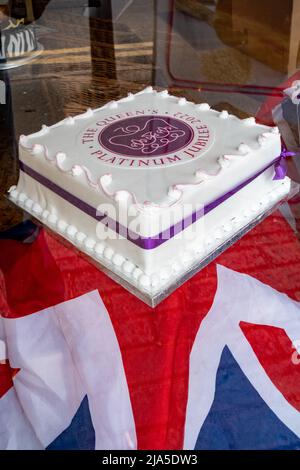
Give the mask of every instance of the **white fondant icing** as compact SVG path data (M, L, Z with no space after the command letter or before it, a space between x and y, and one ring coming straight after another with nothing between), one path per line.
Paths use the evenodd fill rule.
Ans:
M118 107L118 103L116 101L112 101L108 104L108 108L111 109L116 109Z
M43 208L36 202L37 203L33 204L32 209L33 212L38 215L42 213L43 212Z
M169 95L168 90L162 90L164 91L160 92L160 96L163 98L167 98Z
M92 109L90 108L88 108L85 112L77 116L76 115L76 119L84 119L92 117L94 113Z
M48 218L48 223L49 221L50 225L56 225L58 220L57 216L54 214L50 214Z
M42 214L42 218L46 221L48 218L50 214L50 212L46 209L45 209Z
M198 257L203 254L204 250L204 248L201 243L198 242L198 244L194 246L194 250L196 255L196 257Z
M259 203L255 203L251 205L251 208L253 212L258 212L260 210L260 206Z
M245 209L243 216L244 214L244 218L249 219L251 216L252 215L250 209Z
M229 116L228 112L225 110L223 110L219 115L219 117L223 119L227 119Z
M107 186L109 186L112 182L112 175L110 174L105 174L100 178L100 182L102 186L105 191L107 190Z
M251 150L249 146L243 143L241 143L238 148L239 153L243 155L246 155L251 152Z
M178 105L181 106L185 105L187 102L188 101L184 98L182 97L178 99Z
M207 103L202 103L198 105L197 108L198 109L202 111L209 111L210 109L210 105Z
M215 239L220 240L223 238L223 234L221 229L216 229L214 233Z
M71 170L72 175L76 177L77 176L83 175L84 173L84 172L83 168L79 165L74 165Z
M166 90L158 93L150 87L115 103L119 109L114 113L112 103L93 111L88 111L77 117L65 119L59 123L30 136L20 138L20 158L22 162L94 209L109 201L117 211L135 205L138 210L138 222L136 230L140 237L155 236L177 221L176 210L190 204L206 205L265 167L279 155L281 143L278 129L256 124L253 118L241 120L224 112L219 113L210 109L206 103L195 105L182 98L171 97ZM11 190L11 197L17 199L20 204L27 204L31 212L38 205L41 211L38 217L51 226L52 215L56 217L56 229L85 251L106 265L112 266L130 282L137 282L140 288L157 289L179 276L185 270L204 257L216 246L232 236L233 232L255 217L257 213L288 192L289 180L283 183L272 180L275 171L271 167L258 179L204 216L206 231L202 230L201 220L185 230L180 238L172 238L153 250L146 250L128 240L108 239L96 243L95 238L97 221L21 171L18 187ZM176 114L177 118L188 125L194 119L206 125L203 134L209 130L211 138L206 148L192 151L194 143L186 149L193 154L191 158L168 166L159 166L161 157L157 157L158 167L125 167L104 161L100 150L87 152L89 141L89 131L93 135L96 124L115 117L117 113L132 113L140 109L157 109L169 116ZM197 232L192 242L185 236L195 228ZM85 131L88 144L84 147L81 141ZM118 157L108 152L111 160ZM144 158L151 160L151 154ZM51 208L51 212L41 207Z
M172 272L176 274L180 272L182 269L182 264L178 261L180 260L175 260L172 264L171 266Z
M112 259L113 264L119 267L122 266L122 265L125 261L125 257L119 254L115 254Z
M193 255L191 251L186 250L186 251L183 252L182 259L183 264L188 265L186 264L190 264L193 258Z
M274 192L272 192L269 196L270 201L275 201L277 199L277 195L275 190Z
M255 118L254 117L251 117L243 119L243 122L245 125L252 126L256 124Z
M63 220L59 220L57 224L57 227L60 232L63 233L65 232L68 226L68 224Z
M81 231L76 233L76 230L75 232L76 236L76 240L81 246L87 236L86 235L85 233L81 232ZM73 228L72 231L73 233Z
M130 198L131 200L131 194L129 192L121 190L114 192L114 199L115 201L120 203L125 202L127 203Z
M101 256L102 256L103 253L105 248L105 244L103 243L98 242L97 244L96 242L95 248L95 252L98 257Z
M21 135L19 140L20 146L22 146L24 148L31 148L30 146L28 137L24 135Z
M139 281L137 280L143 275L143 271L139 268L135 267L132 273L132 277L135 281Z
M102 179L103 175L99 178L100 185L97 184L97 179L93 178L90 170L84 165L74 164L71 169L71 174L76 177L81 176L85 178L87 183L93 188L98 191L103 191L109 197L114 200L116 192L120 190L128 193L128 198L131 197L133 203L137 205L137 209L141 211L147 210L149 206L145 208L143 202L136 194L136 186L133 191L122 188L112 191L107 191L107 185L113 184L114 188L118 181L112 175L109 183L106 178ZM191 177L195 174L202 182L207 181L216 177L220 177L223 170L229 167L225 157L219 157L218 162L220 166L219 171L209 171L199 168L191 172ZM150 87L134 95L130 95L130 103L151 94L157 99L162 99L166 102L174 103L174 97L163 92L157 93ZM90 110L72 119L87 120L92 118L96 119L96 114L101 112L107 108L107 105L94 111ZM181 194L177 193L176 197L176 201L184 199L186 190L195 188L191 182L186 184L181 184ZM163 203L158 204L151 200L149 205L159 209L163 209L174 206L174 202L172 197L169 203L167 200ZM29 138L33 137L37 138L38 133L27 137L21 137L20 144L25 146L22 148L30 148ZM49 128L49 133L57 131L67 124L65 119L59 123ZM63 170L61 161L56 162L55 159L47 157L48 151L47 145L44 145L44 153L51 163L56 163ZM192 103L187 102L185 98L176 98L177 102L184 103L192 109L195 105ZM255 125L255 118L248 118L241 121L245 124ZM197 105L197 109L208 110L207 102ZM226 112L216 113L222 117L227 116ZM210 111L212 119L215 119L215 111ZM265 142L258 135L258 139L261 145ZM233 129L237 125L236 118L232 125ZM178 183L171 184L170 188L174 187ZM96 162L96 160L89 159L88 162ZM234 154L225 154L226 155L234 157ZM206 114L210 119L210 113ZM262 128L267 126L256 126ZM83 171L79 171L80 166ZM167 190L165 194L169 194ZM277 134L275 129L274 134ZM172 188L170 192L172 195Z
M225 169L229 167L230 163L230 160L229 162L231 156L227 155L224 155L218 159L218 162L221 168L221 169Z
M124 272L128 274L131 274L135 268L135 267L134 263L131 262L127 260L128 261L125 261L122 267Z
M114 250L112 248L108 247L106 247L103 252L104 256L107 260L111 260L114 254Z
M277 135L279 135L280 134L279 129L278 127L273 127L272 129L271 127L271 132Z
M18 189L17 191L16 186L12 186L9 190L10 197L15 200L16 199L18 198L19 194Z
M146 288L150 287L151 283L151 280L149 276L145 275L141 275L139 279L139 283L142 287Z
M19 202L24 203L27 198L26 194L23 192L22 191L19 195L19 199L18 197Z
M172 186L174 187L170 187L168 191L168 195L172 198L176 200L179 200L181 198L182 192L178 187L179 186Z
M39 144L34 144L32 148L32 154L35 155L40 155L44 154L44 146Z
M223 227L224 232L230 232L232 229L232 224L229 222L228 222L224 224Z
M28 198L27 198L24 205L25 205L25 208L29 210L31 209L34 203L34 201L32 199Z
M154 289L158 289L157 288L160 284L160 279L158 275L156 274L152 274L151 277L151 285Z
M35 133L35 137L41 137L48 133L49 131L49 127L46 125L42 125L41 130Z
M65 122L67 125L71 125L75 124L75 120L74 117L69 116L69 118L68 116L65 120Z
M259 135L258 138L258 143L261 145L265 145L267 142L268 138L266 137L266 133Z
M117 101L112 101L108 103L108 106L111 107L111 106L117 108L119 103L126 103L131 100L134 99L134 95L132 93L128 93L127 96L126 96L122 98Z
M167 266L163 268L162 268L160 272L160 277L161 281L165 281L169 279L170 278L172 273L171 269Z
M101 260L103 252L107 262L111 263L118 268L122 265L122 270L126 275L132 278L134 282L138 282L140 288L149 291L157 291L161 284L165 284L171 282L173 278L178 276L185 269L189 269L196 261L198 256L204 256L203 245L193 243L193 250L186 250L177 260L173 261L172 266L165 266L157 273L149 275L145 274L141 268L135 266L131 261L127 260L120 254L115 254L113 249L106 247L104 243L97 243L83 232L76 232L77 228L61 220L57 222L57 229L63 233L67 227L67 235L74 241L72 242L79 246L85 241L84 245L89 253L94 252L96 258ZM263 196L260 200L253 204L250 209L244 209L243 216L237 215L224 224L221 228L217 228L211 235L207 234L205 239L206 251L208 255L220 242L222 231L227 239L236 225L244 224L243 219L248 219L252 217L252 212L256 213L266 208L272 201L280 199L289 190L290 186L289 179L285 178L268 196ZM54 214L50 214L49 210L44 210L40 217L47 220L50 226L58 219ZM25 193L21 193L25 196L25 206L27 201L34 202ZM34 207L38 203L30 204L28 210L34 212Z
M84 242L84 245L86 249L90 252L92 252L93 251L96 244L96 241L93 239L89 237L87 237Z
M69 225L67 228L66 232L67 234L70 238L74 238L76 234L78 231L77 227L73 225Z
M211 249L211 248L213 244L213 240L214 241L212 237L207 237L205 241L205 244L207 249Z
M64 170L63 165L63 164L66 160L66 154L62 152L58 152L55 157L57 166L59 169Z

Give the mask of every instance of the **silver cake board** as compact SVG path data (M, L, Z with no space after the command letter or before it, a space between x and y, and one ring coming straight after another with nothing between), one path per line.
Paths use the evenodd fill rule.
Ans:
M36 50L16 58L8 59L6 62L0 63L0 71L7 70L29 64L32 61L36 58L44 51L44 47L41 43L37 43L37 48Z
M42 227L61 243L65 246L74 250L79 255L90 262L99 270L118 283L129 292L141 300L149 306L154 308L175 291L179 287L204 268L256 226L282 205L299 192L300 188L299 184L292 182L289 193L262 212L244 226L238 229L229 239L222 243L201 260L196 262L169 284L154 293L147 292L128 280L124 274L118 271L114 270L110 264L104 261L100 263L88 254L80 250L69 240L53 230L40 219L29 211L20 206L8 196L10 201L24 212L28 214L33 222Z

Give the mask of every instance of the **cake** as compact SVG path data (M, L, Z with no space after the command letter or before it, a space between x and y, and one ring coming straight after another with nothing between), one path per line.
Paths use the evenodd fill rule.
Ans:
M37 48L37 42L33 25L24 25L24 20L15 20L7 17L7 21L0 22L0 62L4 62L10 59L19 58L36 50Z
M18 184L10 189L10 198L16 203L95 260L99 262L142 291L154 293L175 282L218 247L286 195L290 189L290 180L285 175L282 165L281 141L278 129L257 124L254 118L239 119L225 111L214 111L207 103L197 104L148 87L142 91L109 103L96 110L89 109L84 113L75 117L69 117L50 127L44 126L35 134L20 137L19 151L20 171Z

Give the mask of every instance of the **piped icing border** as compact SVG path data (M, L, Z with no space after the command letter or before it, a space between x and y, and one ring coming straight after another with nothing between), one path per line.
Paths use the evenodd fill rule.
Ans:
M232 217L226 222L215 228L213 233L209 233L204 244L195 243L188 249L187 249L170 263L165 265L158 271L149 275L131 261L115 251L104 242L98 242L77 229L74 225L69 224L65 221L61 220L47 209L43 210L39 204L31 199L23 192L19 192L16 186L12 186L9 191L10 197L13 201L49 226L54 229L78 248L120 275L131 283L136 285L142 290L152 294L174 282L182 273L190 270L196 264L207 257L214 250L256 216L269 207L288 193L290 186L290 180L287 178L282 181L282 184L265 195L260 200L253 203L251 207Z
M20 170L77 208L99 222L104 223L111 229L137 246L143 249L148 250L154 249L175 236L217 207L254 180L268 169L280 162L282 157L279 156L258 172L221 196L210 202L165 230L154 236L150 237L144 237L130 230L126 227L113 219L105 215L100 213L95 208L39 173L20 160Z
M106 109L114 109L118 108L119 104L134 100L136 96L147 94L154 94L162 99L168 99L173 100L181 107L188 105L195 107L195 109L202 112L209 111L215 112L221 119L228 119L234 117L226 111L219 112L211 109L207 103L198 104L188 101L182 97L177 97L169 94L167 90L158 92L150 86L135 94L129 93L126 97L122 98L117 101L112 101L99 108L92 110L90 107L86 112L74 117L68 117L50 127L43 125L41 130L29 136L20 136L20 146L34 155L44 157L46 161L55 165L60 170L75 177L84 177L87 184L96 191L101 191L112 200L117 203L123 200L131 200L140 212L146 212L167 209L179 203L182 199L184 192L217 177L235 161L248 156L252 150L249 146L242 142L237 149L237 154L227 155L221 155L217 162L219 167L216 172L211 173L198 169L191 176L191 182L172 184L167 191L168 201L161 204L157 204L151 201L147 201L141 202L137 200L134 192L123 189L116 191L111 191L110 187L113 181L113 177L111 173L106 173L96 179L93 178L89 170L86 166L76 164L68 167L68 159L66 154L62 152L58 152L54 157L50 157L48 149L45 145L37 144L29 145L29 137L42 137L53 129L66 125L71 126L80 120L90 118L100 111ZM268 139L278 137L279 131L277 127L270 127L268 131L258 135L257 141L259 146L264 146ZM255 118L252 117L241 120L245 126L252 126L256 124Z

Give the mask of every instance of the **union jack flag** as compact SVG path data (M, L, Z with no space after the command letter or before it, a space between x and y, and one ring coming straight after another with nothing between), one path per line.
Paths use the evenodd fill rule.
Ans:
M280 213L275 213L257 227L153 310L134 297L72 250L29 223L2 235L0 257L1 312L0 325L0 449L295 449L300 448L300 358L298 354L300 334L300 244Z

